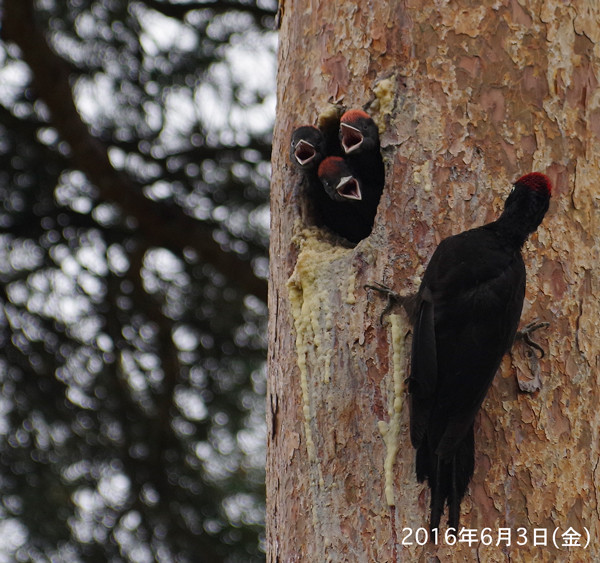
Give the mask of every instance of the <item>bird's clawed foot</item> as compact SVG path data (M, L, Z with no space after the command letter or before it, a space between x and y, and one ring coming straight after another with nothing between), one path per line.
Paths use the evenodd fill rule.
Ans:
M397 303L403 303L404 299L406 299L386 286L375 281L374 284L365 284L364 287L366 289L370 289L378 292L386 296L387 302L385 307L380 316L379 320L380 324L383 324L383 318Z
M548 327L551 324L548 322L541 322L536 319L528 324L522 329L517 332L515 339L522 339L529 346L535 350L539 351L540 355L540 359L544 357L545 353L541 345L540 345L531 338L532 333L540 329Z

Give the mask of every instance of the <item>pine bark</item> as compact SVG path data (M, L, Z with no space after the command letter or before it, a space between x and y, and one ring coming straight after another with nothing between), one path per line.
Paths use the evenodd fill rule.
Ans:
M600 401L600 283L596 237L600 229L600 8L590 0L502 0L482 3L409 0L365 3L285 0L281 7L278 104L273 153L269 355L267 489L267 559L270 563L295 561L380 562L429 560L538 561L596 561L600 559L599 455ZM547 352L540 360L519 342L505 359L476 421L476 469L462 508L461 525L475 530L478 541L419 545L428 523L429 492L414 477L414 451L410 445L404 381L409 364L410 326L404 311L397 310L380 322L384 300L363 288L366 283L381 282L401 293L415 292L428 259L441 239L497 218L514 179L530 171L546 172L555 184L550 209L543 223L523 248L528 278L522 324L537 319L551 322L549 329L535 336ZM347 108L364 107L379 123L386 169L386 185L372 235L351 249L312 227L300 177L288 160L290 131L300 124L312 124L333 102ZM588 547L564 546L569 528L583 536L578 541Z

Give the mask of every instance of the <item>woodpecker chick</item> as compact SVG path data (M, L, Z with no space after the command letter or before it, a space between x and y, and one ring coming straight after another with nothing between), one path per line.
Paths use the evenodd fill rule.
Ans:
M548 209L551 192L551 181L542 173L530 173L518 179L506 201L503 212L496 221L443 240L431 257L416 297L409 392L411 442L416 449L416 475L420 482L427 481L431 494L430 528L438 528L445 504L449 507L449 527L458 532L461 501L474 472L474 419L484 399L503 356L511 347L516 334L525 294L526 276L521 249L528 236L536 230Z
M326 201L322 201L322 220L324 225L337 234L345 238L351 242L356 243L365 238L369 235L372 227L372 218L367 216L363 205L363 188L360 181L354 176L346 161L340 157L332 156L323 160L318 170L318 177L322 185L322 191Z
M379 132L377 126L368 114L361 110L355 110L346 111L340 118L340 140L346 159L354 177L360 182L363 192L362 205L364 217L370 223L370 230L374 222L385 181L385 169L380 150Z
M322 226L327 223L326 219L331 213L330 209L332 202L325 192L317 173L319 167L326 155L326 140L321 130L317 127L305 125L293 130L290 146L290 159L294 166L301 171L304 178L304 194L307 199L312 219L317 226Z
M364 181L368 181L372 188L372 193L377 196L377 204L385 181L385 170L380 150L380 144L378 127L371 117L364 111L355 109L345 112L340 119L340 141L345 154L356 175Z
M380 146L379 139L379 134L377 126L371 117L364 111L355 109L347 111L341 116L340 123L340 140L345 154L379 151Z
M323 134L318 128L311 126L301 126L292 132L290 151L290 159L296 166L303 170L317 170L320 163L325 157L325 140Z
M345 113L340 120L338 112L330 112L319 123L319 127L303 126L296 129L292 134L290 149L290 158L293 164L302 171L307 183L306 193L310 201L316 225L325 226L351 242L357 243L368 236L372 229L384 181L384 170L379 148L379 139L376 125L364 111L352 110ZM350 150L348 158L341 157L346 149Z
M352 175L352 171L342 157L331 156L325 159L318 168L318 176L326 192L331 199L338 201L362 201L362 194L359 181Z

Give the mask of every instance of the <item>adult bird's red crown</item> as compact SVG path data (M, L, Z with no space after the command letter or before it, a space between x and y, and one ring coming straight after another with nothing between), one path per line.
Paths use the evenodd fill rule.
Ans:
M533 190L538 192L542 192L549 196L550 196L552 189L552 185L550 179L544 174L538 172L534 172L525 175L519 178L515 183L515 185L519 184L527 187Z

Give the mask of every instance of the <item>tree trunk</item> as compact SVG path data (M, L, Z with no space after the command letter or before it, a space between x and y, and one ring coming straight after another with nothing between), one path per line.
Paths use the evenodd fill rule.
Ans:
M409 0L365 3L282 1L278 89L278 110L273 152L267 472L267 541L269 562L382 562L427 560L433 554L443 560L528 560L595 561L600 560L599 433L600 281L598 271L600 156L600 13L595 1L509 0L482 3ZM415 291L432 252L441 239L497 218L514 179L530 171L546 172L555 184L550 209L543 223L524 248L528 279L522 324L535 319L550 321L550 328L535 335L547 353L539 360L520 343L505 357L475 425L476 469L462 507L461 525L474 530L475 542L445 543L446 514L438 544L426 543L430 491L416 482L404 384L410 356L410 323L401 309L379 321L386 302L362 286L379 281L402 293ZM347 108L366 108L380 126L387 181L372 235L351 249L310 225L301 178L288 161L290 132L299 124L313 124L331 101ZM571 529L582 537L565 535Z

